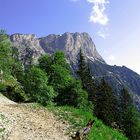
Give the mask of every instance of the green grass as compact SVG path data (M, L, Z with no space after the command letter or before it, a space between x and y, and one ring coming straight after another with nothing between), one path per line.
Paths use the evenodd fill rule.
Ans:
M2 128L0 125L0 140L2 137L2 135L5 130L5 128ZM5 117L4 115L0 113L0 124L4 121Z
M4 132L5 128L0 128L0 133Z
M125 136L116 130L109 127L103 124L102 121L98 120L97 118L92 116L92 113L78 109L77 109L70 107L65 106L61 107L53 107L49 106L51 107L47 107L47 109L54 113L56 115L61 119L68 121L72 126L74 129L70 128L73 130L77 130L85 126L88 121L90 118L95 120L95 122L92 129L90 136L90 140L128 140Z
M5 118L6 117L2 114L0 114L0 121L3 121Z

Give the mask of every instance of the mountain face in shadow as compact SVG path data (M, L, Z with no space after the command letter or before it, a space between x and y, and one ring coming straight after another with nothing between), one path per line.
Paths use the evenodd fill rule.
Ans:
M57 35L53 34L46 36L47 37L38 38L34 35L30 34L15 34L10 36L10 39L13 44L12 47L17 50L18 54L18 58L22 63L25 67L33 63L37 63L37 59L42 55L46 53L52 54L53 53L57 51L62 51L66 54L67 61L71 66L73 72L78 69L78 65L79 53L81 49L83 54L84 55L89 63L91 74L94 80L100 80L101 78L105 78L105 79L113 88L113 89L118 91L118 93L123 86L127 87L131 94L132 94L134 101L136 105L140 112L140 75L139 75L125 66L119 67L121 66L111 66L106 63L102 57L98 52L90 36L86 33L70 33L68 32L61 35Z

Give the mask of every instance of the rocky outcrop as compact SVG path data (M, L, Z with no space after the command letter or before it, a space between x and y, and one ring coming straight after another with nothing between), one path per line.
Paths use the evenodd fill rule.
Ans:
M31 34L14 34L10 36L10 39L12 43L12 47L16 50L18 58L22 63L25 66L29 65L33 63L37 63L37 59L43 54L45 53L43 49L41 47L39 43L39 41L37 37L35 35Z
M22 63L25 66L29 65L33 63L36 63L38 58L43 54L46 52L51 54L57 51L64 51L67 59L70 64L74 67L76 67L78 62L78 58L80 50L81 49L84 55L89 59L93 61L98 61L102 63L106 63L105 62L102 57L101 57L97 51L95 46L90 36L86 33L65 33L62 35L56 35L52 34L45 37L39 38L38 39L35 35L29 34L14 34L10 36L10 39L13 44L12 47L17 50L18 56L18 58Z
M97 51L95 46L90 36L86 33L68 33L68 32L61 35L49 35L45 37L38 39L40 40L40 44L43 49L48 53L54 53L54 52L59 50L60 51L64 51L67 59L70 64L72 64L73 67L76 67L78 62L78 58L80 50L80 48L85 56L93 61L98 61L102 63L106 63L105 62L102 57L101 57Z

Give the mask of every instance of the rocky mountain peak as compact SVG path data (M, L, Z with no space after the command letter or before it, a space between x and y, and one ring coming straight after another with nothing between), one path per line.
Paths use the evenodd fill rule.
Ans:
M87 58L92 60L93 61L99 61L103 63L105 63L105 62L102 57L101 57L97 51L95 46L93 42L91 37L90 37L88 33L81 33L75 32L77 33L71 33L67 32L61 35L53 35L55 34L49 35L47 36L39 39L41 47L46 51L44 52L53 53L58 50L64 51L67 58L69 62L76 66L77 64L78 57L80 50L81 49L83 53Z
M73 33L67 32L61 35L59 35L51 34L45 37L39 38L35 37L37 36L33 34L14 34L10 36L10 40L11 40L13 44L12 48L13 47L17 50L19 54L18 56L19 58L25 66L31 63L36 63L38 58L39 57L46 52L51 54L57 51L63 51L65 54L69 63L73 65L75 67L77 66L80 49L86 57L87 58L93 61L98 61L102 63L106 63L105 62L102 57L98 53L94 44L91 37L90 37L88 33L77 33L79 32Z

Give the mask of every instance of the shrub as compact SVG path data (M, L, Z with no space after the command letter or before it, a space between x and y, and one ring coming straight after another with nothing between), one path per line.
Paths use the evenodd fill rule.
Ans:
M55 96L56 95L54 91L52 86L48 86L48 78L45 72L40 69L36 67L32 67L25 75L25 81L24 86L25 90L28 94L28 96L30 99L30 101L38 102L44 105L47 105L52 103L53 99Z

